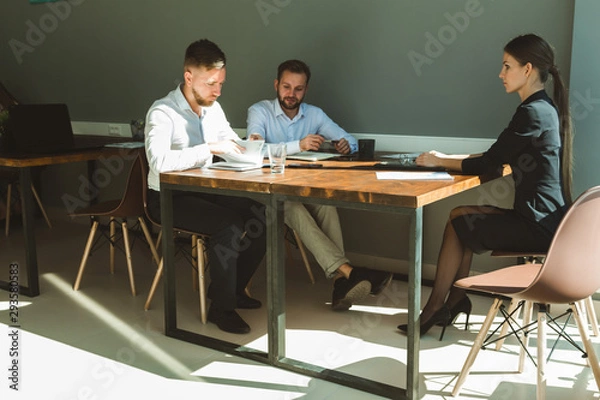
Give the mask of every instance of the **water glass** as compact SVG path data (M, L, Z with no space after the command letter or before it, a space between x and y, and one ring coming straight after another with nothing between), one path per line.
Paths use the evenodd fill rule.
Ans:
M271 173L278 173L276 174L284 173L286 157L287 154L286 149L286 143L280 143L276 144L268 144L268 154L270 166Z

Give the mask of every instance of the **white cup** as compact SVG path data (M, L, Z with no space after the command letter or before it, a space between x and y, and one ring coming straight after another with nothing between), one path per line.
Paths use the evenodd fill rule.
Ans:
M276 174L284 173L286 157L287 154L286 149L286 143L279 143L277 144L269 144L267 147L271 173L278 173Z

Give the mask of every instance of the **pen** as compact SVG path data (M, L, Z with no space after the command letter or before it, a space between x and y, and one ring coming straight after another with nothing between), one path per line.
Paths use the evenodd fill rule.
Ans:
M288 168L319 168L323 167L323 164L307 163L292 163L287 165Z

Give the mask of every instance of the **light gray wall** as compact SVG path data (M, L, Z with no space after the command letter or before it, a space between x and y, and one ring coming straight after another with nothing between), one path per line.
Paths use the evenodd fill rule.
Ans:
M577 0L575 6L571 76L571 87L570 98L572 115L575 127L574 148L575 169L574 174L574 191L575 197L588 188L600 184L600 163L598 162L600 149L600 53L598 45L600 41L600 28L596 20L600 14L600 3L596 0Z
M413 0L227 0L213 1L191 0L105 1L73 0L32 6L25 0L0 1L0 78L14 95L24 102L67 102L74 120L124 122L143 117L151 103L171 90L181 78L182 57L186 46L197 38L207 37L219 44L228 56L228 76L221 102L233 126L244 127L247 107L256 101L273 96L272 83L277 65L287 58L302 58L312 66L314 76L307 100L320 106L350 132L367 132L470 137L495 137L504 126L518 103L516 96L506 97L498 77L503 44L513 36L530 31L540 33L556 46L561 69L568 73L573 2L562 0Z

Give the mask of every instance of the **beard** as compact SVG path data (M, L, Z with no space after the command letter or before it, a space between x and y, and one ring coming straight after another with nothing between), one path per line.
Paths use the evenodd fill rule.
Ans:
M298 99L294 97L287 97L283 98L278 93L278 100L280 105L283 109L292 110L299 108L300 105L303 101L303 97L299 99Z
M201 96L196 90L192 88L192 93L197 104L202 107L208 107L213 105L216 100L209 100Z

